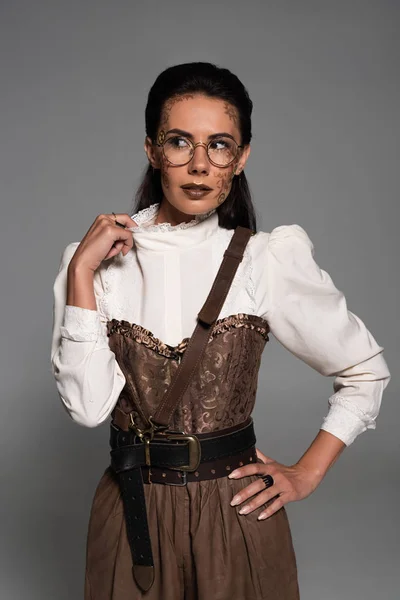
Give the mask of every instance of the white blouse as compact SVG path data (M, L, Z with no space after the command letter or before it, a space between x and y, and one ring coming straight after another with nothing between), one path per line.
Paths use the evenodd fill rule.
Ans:
M120 254L108 261L103 261L95 273L94 282L97 310L66 305L67 281L67 268L79 242L70 243L64 251L54 286L54 307L51 364L60 398L72 419L82 425L92 428L105 421L114 407L125 382L125 378L108 343L105 324L110 318L121 319L143 326L164 342L174 346L193 333L198 313L207 297L233 232L220 227L216 210L195 217L192 221L173 226L168 223L154 225L160 204L154 204L132 216L139 227L131 229L134 240L134 248L124 257ZM268 321L271 333L285 348L324 376L334 376L333 385L334 394L328 400L329 410L320 427L350 445L359 434L368 429L375 429L383 392L390 380L389 370L378 344L361 319L347 309L345 296L337 289L328 273L320 268L314 259L314 246L304 229L296 224L276 227L270 233L260 232L251 237L227 297L218 318L240 313L260 316Z

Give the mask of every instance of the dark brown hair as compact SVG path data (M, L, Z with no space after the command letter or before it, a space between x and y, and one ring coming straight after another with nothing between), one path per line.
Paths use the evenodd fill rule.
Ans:
M246 89L238 77L226 68L221 68L211 63L203 62L192 62L169 67L158 76L150 90L145 112L146 135L155 143L163 107L166 101L173 97L190 93L201 94L226 101L237 109L239 117L239 127L241 135L241 144L245 145L250 143L252 135L251 128L251 116L253 105ZM256 232L256 217L247 180L243 171L233 178L230 193L223 203L216 209L219 217L219 225L227 229L232 229L239 225L250 228ZM136 194L132 214L161 201L163 196L160 169L154 170L149 164Z

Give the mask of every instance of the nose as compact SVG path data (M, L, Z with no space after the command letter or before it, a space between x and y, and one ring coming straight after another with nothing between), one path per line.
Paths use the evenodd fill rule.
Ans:
M199 143L195 146L192 159L188 164L189 173L198 174L200 173L205 174L209 174L210 164L207 153L206 145Z

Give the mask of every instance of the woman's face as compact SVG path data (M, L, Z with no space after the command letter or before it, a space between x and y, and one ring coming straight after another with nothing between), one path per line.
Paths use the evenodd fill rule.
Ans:
M220 205L229 194L234 173L239 174L243 169L250 152L250 144L240 150L233 163L225 167L218 167L210 162L205 146L197 146L191 159L187 164L180 166L173 165L166 160L161 147L154 144L146 137L145 150L152 167L161 170L161 177L164 199L179 212L190 215L203 214ZM190 94L171 98L164 106L156 139L160 143L165 139L173 138L173 144L179 148L188 147L184 140L189 138L195 145L198 141L206 144L218 134L226 134L234 139L237 144L241 144L237 109L225 101L201 95ZM205 192L193 191L187 187L194 184L206 185L211 189ZM216 141L216 148L224 147Z

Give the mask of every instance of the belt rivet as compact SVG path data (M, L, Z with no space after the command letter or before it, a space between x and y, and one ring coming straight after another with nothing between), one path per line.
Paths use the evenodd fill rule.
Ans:
M196 477L199 477L199 472L197 471L194 473Z
M240 461L239 464L239 466L243 466L244 462L243 464L243 461Z
M231 468L228 464L226 467L227 472L228 471L232 470L231 469Z
M214 474L216 473L215 469L211 469L211 473Z
M164 477L166 477L166 473L164 471L162 474L162 477L166 478Z
M249 459L251 463L253 460L253 458L251 457Z

